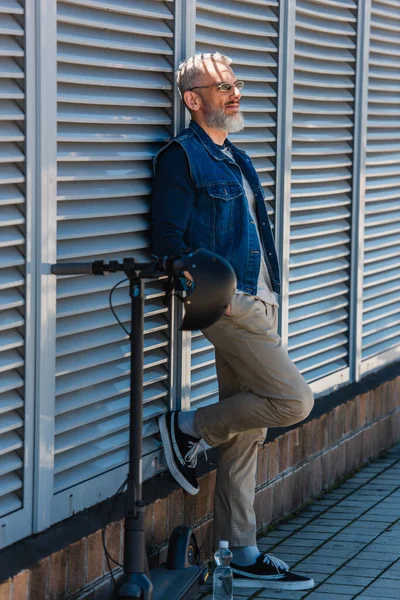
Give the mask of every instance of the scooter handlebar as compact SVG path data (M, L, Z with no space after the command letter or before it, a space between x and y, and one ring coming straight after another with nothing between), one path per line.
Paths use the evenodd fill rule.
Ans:
M51 273L54 275L66 276L64 275L79 275L83 274L96 275L104 275L107 273L114 273L120 271L124 271L125 259L123 262L113 261L106 263L102 260L98 260L90 263L79 262L73 263L59 263L51 265ZM185 266L185 262L180 258L163 259L147 263L136 263L135 265L138 270L154 265L156 271L167 273L177 273L184 270Z
M81 262L77 263L60 263L51 265L51 273L54 275L71 275L88 274L93 275L93 262L85 263Z

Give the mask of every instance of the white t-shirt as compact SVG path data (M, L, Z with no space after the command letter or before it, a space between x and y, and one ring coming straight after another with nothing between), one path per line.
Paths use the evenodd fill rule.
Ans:
M260 244L261 254L260 269L257 286L257 297L271 305L279 306L276 295L272 290L272 286L268 270L263 253L263 247L261 241L256 212L256 203L255 196L249 183L241 171L243 185L248 204L251 217L255 225L258 238ZM220 149L233 160L234 159L232 154L228 148L225 147ZM236 290L236 293L247 293L240 290Z

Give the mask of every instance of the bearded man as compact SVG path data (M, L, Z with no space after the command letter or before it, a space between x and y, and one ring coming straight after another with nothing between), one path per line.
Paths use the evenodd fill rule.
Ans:
M170 142L155 158L152 215L152 249L156 256L174 255L184 248L204 247L229 261L236 273L237 289L225 315L216 323L203 331L204 336L214 345L220 402L191 411L175 411L159 418L159 425L168 467L178 483L190 494L196 494L199 488L195 473L197 458L203 440L210 446L218 446L218 456L214 511L214 540L229 540L233 555L232 568L235 575L274 589L308 589L314 585L312 579L290 572L287 564L273 556L259 551L256 540L256 521L253 509L258 445L266 439L266 428L288 426L305 419L312 409L314 400L311 390L289 357L277 332L278 295L280 291L279 266L261 184L249 156L230 142L226 136L243 128L244 120L240 110L241 91L245 82L236 80L229 58L218 53L195 55L181 63L177 72L177 81L182 99L192 118L188 128Z

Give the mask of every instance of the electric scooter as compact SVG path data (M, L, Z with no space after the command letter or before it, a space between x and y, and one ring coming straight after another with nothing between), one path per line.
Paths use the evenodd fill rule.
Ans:
M190 600L198 594L199 585L207 578L207 569L200 562L199 552L195 537L190 527L179 526L173 531L169 543L167 563L152 570L149 575L145 550L144 505L142 498L142 490L141 459L142 455L143 383L144 283L143 279L156 278L167 275L168 279L164 284L164 289L169 295L183 277L183 271L196 266L196 252L199 258L205 254L229 272L230 281L234 281L234 273L229 263L207 251L201 249L188 254L184 257L159 259L146 263L140 263L131 258L106 263L100 259L89 263L59 263L51 266L51 273L55 275L75 275L86 274L102 276L108 273L123 272L129 280L129 293L131 300L131 325L130 340L131 344L129 454L129 468L127 482L127 497L125 518L124 571L119 582L118 599L138 598L142 600ZM186 329L199 328L188 325Z

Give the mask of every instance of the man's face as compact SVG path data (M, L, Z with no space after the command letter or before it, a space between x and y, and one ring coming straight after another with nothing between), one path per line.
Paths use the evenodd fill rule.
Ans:
M192 90L198 95L200 102L200 107L207 125L216 129L230 133L240 131L244 126L244 121L242 113L240 111L240 103L241 95L239 90L234 86L228 91L222 91L216 86L221 83L234 83L236 78L232 70L229 66L209 60L210 61L203 61L204 69L204 73L198 85L211 87Z

